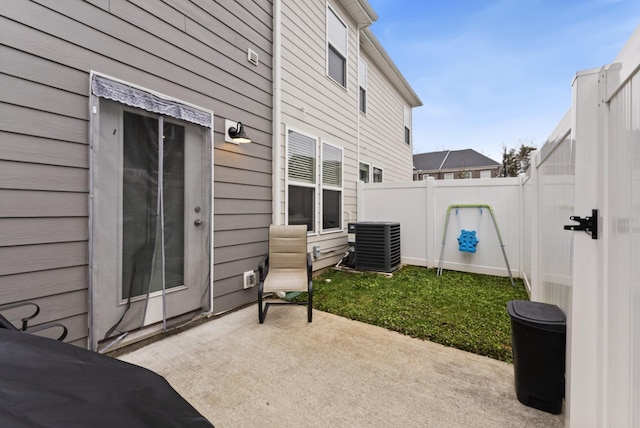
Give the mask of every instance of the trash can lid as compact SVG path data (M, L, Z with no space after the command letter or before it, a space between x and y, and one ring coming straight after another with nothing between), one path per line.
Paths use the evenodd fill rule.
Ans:
M556 332L566 332L566 317L563 311L556 305L538 302L534 302L523 300L513 300L508 302L507 307L510 317L522 323L539 329Z

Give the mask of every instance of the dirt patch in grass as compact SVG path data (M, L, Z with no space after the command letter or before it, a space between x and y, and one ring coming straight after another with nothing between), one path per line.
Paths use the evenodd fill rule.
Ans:
M529 300L521 280L516 280L516 287L512 286L508 278L449 271L444 271L442 276L436 276L436 270L406 265L390 277L373 273L356 273L328 270L314 280L314 308L345 317L396 331L411 336L512 363L510 318L506 309L507 301L515 299Z

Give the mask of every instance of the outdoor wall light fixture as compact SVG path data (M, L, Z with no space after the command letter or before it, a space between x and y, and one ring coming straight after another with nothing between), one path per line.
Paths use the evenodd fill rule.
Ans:
M225 141L235 144L250 143L253 141L248 137L244 130L244 127L241 122L237 122L226 119L225 122Z

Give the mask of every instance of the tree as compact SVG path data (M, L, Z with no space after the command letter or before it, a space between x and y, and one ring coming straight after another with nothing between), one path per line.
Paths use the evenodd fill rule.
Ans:
M530 152L536 150L536 146L532 145L530 140L526 140L524 141L520 140L520 147L516 150L514 147L507 150L506 146L503 146L502 177L515 177L526 171L530 164Z

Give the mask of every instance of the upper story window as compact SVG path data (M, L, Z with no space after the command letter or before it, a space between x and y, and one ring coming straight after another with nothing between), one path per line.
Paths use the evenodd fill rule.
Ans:
M345 23L330 6L327 6L327 74L334 80L341 85L346 88L347 84L347 41L348 31Z
M367 97L366 99L367 91L367 65L361 58L359 61L359 108L362 113L366 113L367 107Z
M378 183L383 182L383 171L382 169L377 167L373 167L373 181L374 183Z
M410 107L405 105L404 108L404 135L405 143L409 145L411 145L411 109Z
M369 183L370 181L370 165L366 163L360 162L359 165L359 178L361 182L365 183Z

